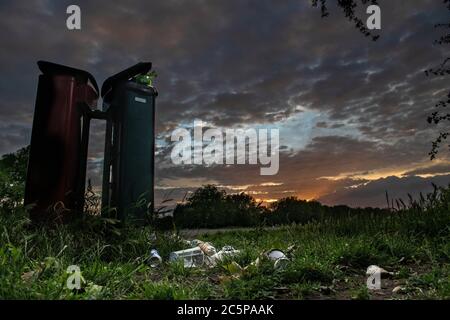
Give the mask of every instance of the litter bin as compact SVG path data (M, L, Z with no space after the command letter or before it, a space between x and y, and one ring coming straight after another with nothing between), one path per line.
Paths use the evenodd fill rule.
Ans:
M94 108L97 103L99 90L94 77L85 71L49 62L39 61L38 66L42 73L39 79L33 124L25 193L25 204L33 204L30 215L33 220L47 220L55 217L51 214L56 212L63 213L67 209L81 213L83 208L87 153L88 130L89 126L85 114L87 109Z
M103 109L107 116L107 122L102 194L102 205L104 209L109 208L116 208L117 216L120 220L138 224L145 224L149 213L153 213L154 203L154 163L155 141L155 99L157 92L154 88L137 82L135 76L148 73L151 69L151 63L140 63L107 79L102 86L101 94L103 98Z

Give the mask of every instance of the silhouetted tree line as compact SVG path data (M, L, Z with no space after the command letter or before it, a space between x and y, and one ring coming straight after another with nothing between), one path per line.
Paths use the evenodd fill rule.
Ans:
M244 193L236 194L228 194L212 185L207 185L198 189L183 203L177 205L173 213L173 217L160 218L155 220L156 226L163 229L178 228L210 228L233 227L246 227L283 225L295 223L302 224L330 217L339 217L358 214L368 214L389 213L389 210L376 208L352 208L343 205L337 206L326 206L317 201L311 201L301 200L294 197L285 198L273 203L266 207L249 195Z

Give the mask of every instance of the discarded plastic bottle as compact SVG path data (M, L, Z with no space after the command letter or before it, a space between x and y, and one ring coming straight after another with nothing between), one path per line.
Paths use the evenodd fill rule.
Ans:
M185 268L198 267L202 266L204 264L205 260L205 255L202 250L198 247L197 247L192 248L178 251L172 252L169 257L169 261L173 262L174 261L183 260Z
M208 260L210 265L214 266L215 265L219 262L223 260L228 257L230 258L240 254L240 250L237 250L230 246L226 246L222 248L222 250L216 253L210 257L209 258Z

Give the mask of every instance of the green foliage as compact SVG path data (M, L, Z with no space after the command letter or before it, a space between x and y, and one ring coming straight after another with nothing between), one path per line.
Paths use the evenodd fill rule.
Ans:
M370 293L367 287L366 286L362 286L354 290L352 290L352 294L351 298L357 300L369 300L371 297Z
M0 161L0 206L6 208L14 208L22 204L24 193L25 183L28 159L29 147L26 147L14 153L3 155Z
M183 286L175 285L169 282L161 282L159 283L144 283L142 286L141 291L139 295L140 297L145 299L162 300L189 299L189 290Z
M153 87L153 81L157 78L157 74L154 70L146 74L142 74L135 77L135 81L140 84L150 87Z

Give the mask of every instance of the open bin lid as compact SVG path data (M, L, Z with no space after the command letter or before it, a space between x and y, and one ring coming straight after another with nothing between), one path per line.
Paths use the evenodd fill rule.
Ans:
M78 76L84 79L87 83L90 82L98 94L99 90L97 83L95 79L91 74L86 71L54 63L46 61L38 61L38 66L43 74L56 74L65 75Z
M120 72L106 79L102 86L101 93L103 99L118 83L126 81L138 75L147 73L151 70L152 66L152 62L140 62L135 65Z

